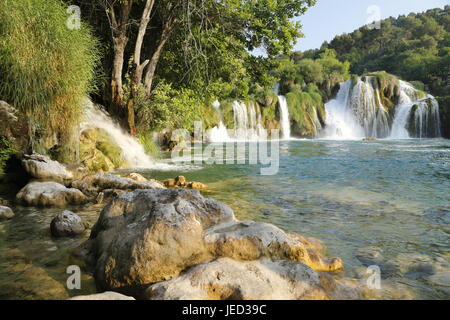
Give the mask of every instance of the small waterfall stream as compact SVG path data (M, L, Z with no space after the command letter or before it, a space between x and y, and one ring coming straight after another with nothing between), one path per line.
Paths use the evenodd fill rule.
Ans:
M290 123L289 112L287 101L285 96L278 96L279 101L280 113L280 119L282 130L282 138L287 140L290 139L291 133Z
M146 154L142 145L133 137L120 128L120 125L114 122L109 115L98 106L94 105L91 101L86 102L87 108L85 116L85 120L81 125L81 129L84 130L88 128L96 128L104 130L122 150L122 156L126 162L130 167L155 167L156 163Z

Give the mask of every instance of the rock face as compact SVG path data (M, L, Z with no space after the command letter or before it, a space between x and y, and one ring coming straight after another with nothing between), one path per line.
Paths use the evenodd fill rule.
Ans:
M308 265L317 271L337 271L343 268L340 259L322 260L312 244L300 236L286 233L273 225L248 221L237 221L231 209L222 203L203 197L198 191L179 189L154 189L152 190L138 190L118 196L103 209L89 239L83 246L89 264L93 266L97 285L106 290L120 290L134 293L145 285L174 278L187 268L216 258L227 257L239 261L251 261L267 258L274 260L287 260Z
M23 168L35 179L48 180L62 182L69 180L73 178L73 174L68 170L63 165L56 161L51 160L49 157L43 155L38 154L34 154L30 155L25 155L22 161Z
M65 210L59 214L51 221L50 228L52 235L56 237L71 237L76 236L81 234L85 231L85 227L80 217L74 213L70 211Z
M138 182L132 179L121 177L106 173L97 173L95 174L87 175L80 180L76 180L72 182L71 186L82 191L84 193L90 195L95 195L104 190L113 190L115 189L132 191L138 189L144 189L165 188L158 181L151 180L144 182Z
M4 206L0 206L0 220L3 219L10 219L14 217L14 212L8 207Z
M6 137L9 141L13 142L14 145L17 150L24 150L28 143L28 126L27 121L25 116L21 116L17 110L7 103L3 101L0 101L0 123L2 124L0 127L0 136Z
M179 277L171 280L157 283L150 286L145 290L144 298L154 300L285 300L312 299L316 300L331 299L361 299L360 293L356 289L342 284L327 276L319 274L304 264L288 261L272 261L268 259L262 259L258 261L240 262L227 258L222 258L190 268Z
M73 297L67 300L135 300L135 298L123 295L116 292L107 291L109 292L104 292L102 293L89 295L79 296Z
M89 199L79 190L65 187L64 185L54 182L31 182L21 189L16 196L16 201L22 204L35 206L50 207L63 207L70 204L76 205L86 203Z

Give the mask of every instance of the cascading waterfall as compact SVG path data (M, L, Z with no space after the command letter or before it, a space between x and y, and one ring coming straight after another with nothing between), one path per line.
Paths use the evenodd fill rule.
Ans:
M291 131L290 124L289 111L287 101L285 96L278 96L280 111L280 119L282 130L282 138L285 139L290 139Z
M224 124L222 119L222 115L220 112L220 103L217 109L221 120L220 121L218 126L211 129L209 135L209 141L212 142L246 141L262 140L267 138L261 121L261 117L260 113L257 113L257 105L251 102L247 104L234 100L232 104L234 117L234 129L228 130Z
M109 115L98 106L94 105L91 101L86 101L86 112L84 121L81 125L81 129L82 131L88 128L96 128L104 130L122 150L122 156L129 167L155 167L156 163L146 154L143 147L135 138L123 131L121 127L111 119Z
M359 78L354 82L350 80L342 83L336 98L325 105L326 111L326 126L322 132L321 136L328 139L351 139L374 138L406 139L412 137L422 138L429 137L440 137L439 106L435 98L428 94L424 99L422 93L407 82L400 81L398 103L395 107L393 118L382 103L382 98L376 81L371 77L364 77L363 79Z
M328 102L325 106L326 113L325 126L323 134L324 137L330 139L360 139L364 137L364 130L358 121L354 113L352 108L349 107L349 98L352 87L352 81L347 81L342 84L336 98Z

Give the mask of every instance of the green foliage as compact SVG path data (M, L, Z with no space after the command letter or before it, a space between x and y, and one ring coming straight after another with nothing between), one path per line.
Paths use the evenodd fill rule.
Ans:
M280 93L285 94L289 92L298 92L304 89L307 84L313 84L322 89L322 95L328 97L331 95L331 88L337 84L350 78L349 70L351 65L347 62L342 62L337 59L335 51L327 49L314 59L309 55L302 55L298 53L294 53L289 59L287 58L281 60L278 68L273 71L280 81Z
M65 6L60 0L1 0L0 5L0 72L1 78L0 97L16 107L27 116L35 132L31 140L36 141L40 135L44 137L56 133L63 144L70 140L74 126L78 123L81 113L81 101L92 89L94 68L98 59L97 44L87 27L83 24L80 30L70 30L66 24L68 17Z
M323 123L325 118L325 110L321 95L318 88L313 84L309 84L305 89L305 91L295 92L289 92L286 97L288 103L291 120L293 123L292 129L294 134L303 137L314 137L320 127Z
M146 98L143 88L138 90L138 94L135 100L135 109L137 113L138 119L137 125L140 132L155 131L159 131L163 129L192 129L195 121L202 121L201 107L202 103L195 92L189 89L174 89L171 85L161 80L154 89L150 98Z
M381 21L381 28L372 30L365 26L351 33L335 37L329 44L325 43L324 48L335 50L340 61L349 61L351 65L351 72L357 74L380 70L384 70L390 73L395 74L408 81L420 81L435 95L445 96L450 94L450 84L448 80L450 73L450 26L450 6L446 6L445 9L435 9L429 10L424 13L404 15L394 18L389 18Z
M9 140L4 137L0 137L0 176L4 175L4 170L7 162L10 158L16 151L12 144Z
M137 137L140 144L144 147L145 153L153 157L154 158L158 158L160 154L160 150L156 143L154 141L153 137L151 133L142 133L137 136Z

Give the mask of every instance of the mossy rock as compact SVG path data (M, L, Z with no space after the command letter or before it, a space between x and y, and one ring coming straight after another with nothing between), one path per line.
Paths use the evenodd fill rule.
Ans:
M105 131L101 129L88 129L83 131L80 137L80 160L83 166L90 172L107 172L121 167L125 165L122 155L122 150L116 145Z

